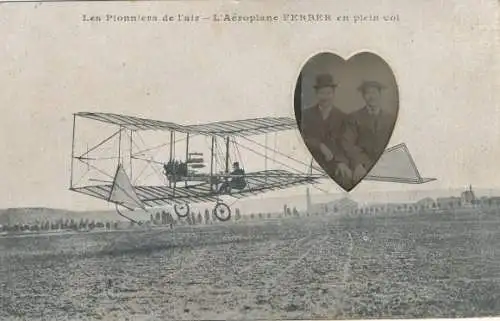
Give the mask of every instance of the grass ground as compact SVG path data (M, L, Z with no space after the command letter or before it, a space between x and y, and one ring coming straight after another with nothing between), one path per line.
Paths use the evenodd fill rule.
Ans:
M197 227L179 227L173 230L161 230L42 236L18 238L0 237L0 319L61 320L253 319L333 319L490 316L500 314L500 213L471 212L401 215L366 217L305 217L248 224L221 224Z

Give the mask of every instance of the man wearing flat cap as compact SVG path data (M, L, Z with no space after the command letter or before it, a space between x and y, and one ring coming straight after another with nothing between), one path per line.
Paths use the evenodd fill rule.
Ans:
M347 165L347 160L343 152L340 142L342 131L342 125L346 115L334 105L334 96L337 85L334 81L333 76L329 74L319 74L316 78L316 82L314 87L318 103L302 111L301 132L307 146L316 160L329 175L333 176L338 183L342 186L345 179L349 179L352 175Z
M383 152L392 132L395 122L396 117L383 110L381 104L381 95L386 86L376 81L364 81L358 88L366 104L364 107L350 114L347 119L342 137L342 146L346 156L349 161L349 166L352 172L352 183L351 188L361 180L373 166Z

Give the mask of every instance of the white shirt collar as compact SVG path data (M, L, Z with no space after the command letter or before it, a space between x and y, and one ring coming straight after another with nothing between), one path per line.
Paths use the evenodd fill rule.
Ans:
M318 105L322 116L323 120L327 119L330 114L331 110L332 110L332 106L329 106L323 107L320 105Z
M368 112L370 115L374 115L376 116L380 114L381 112L381 111L380 107L373 109L369 106L367 104L366 108Z

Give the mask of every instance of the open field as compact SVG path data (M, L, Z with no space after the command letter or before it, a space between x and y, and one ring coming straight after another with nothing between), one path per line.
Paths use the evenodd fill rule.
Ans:
M332 319L428 317L462 317L500 315L500 213L460 213L422 214L350 218L344 217L306 217L235 224L222 224L161 230L0 238L0 319L55 320L264 319L288 319L327 318Z

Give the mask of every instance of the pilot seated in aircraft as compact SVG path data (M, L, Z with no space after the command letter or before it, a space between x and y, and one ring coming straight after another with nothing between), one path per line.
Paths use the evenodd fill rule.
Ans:
M220 193L226 192L231 194L231 189L235 189L240 190L244 189L246 187L245 174L244 170L240 167L238 162L234 162L233 165L233 171L230 173L231 177L230 181L223 182L218 191Z

